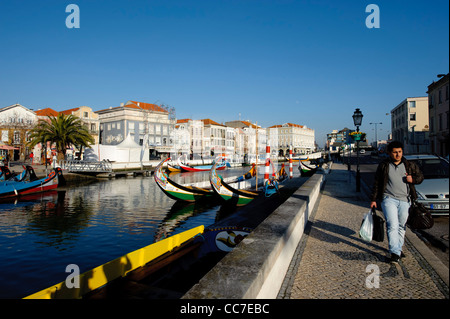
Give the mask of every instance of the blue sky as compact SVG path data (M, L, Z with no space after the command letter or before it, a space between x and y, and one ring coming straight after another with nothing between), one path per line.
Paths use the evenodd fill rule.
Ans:
M374 126L369 122L384 122L378 128L378 137L384 139L390 131L390 110L407 97L426 96L427 87L439 74L449 72L449 5L447 0L419 1L343 0L339 1L197 0L190 1L160 0L107 1L99 0L58 0L22 1L0 1L0 107L18 103L34 109L50 107L58 111L84 105L99 110L131 100L170 105L176 108L177 118L210 118L218 122L240 119L248 119L265 127L288 122L304 125L315 129L317 143L323 147L327 133L334 129L353 128L352 115L356 107L360 107L364 115L362 130L367 132L370 140L374 139ZM66 5L78 4L80 11L80 29L66 28ZM380 10L380 29L366 28L366 5L377 4Z

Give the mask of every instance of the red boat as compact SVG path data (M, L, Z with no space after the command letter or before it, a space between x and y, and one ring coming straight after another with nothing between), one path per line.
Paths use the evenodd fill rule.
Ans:
M190 172L206 171L210 171L213 165L193 166L186 165L181 163L179 163L180 166L182 170ZM223 170L227 167L227 163L224 162L217 165L216 170Z

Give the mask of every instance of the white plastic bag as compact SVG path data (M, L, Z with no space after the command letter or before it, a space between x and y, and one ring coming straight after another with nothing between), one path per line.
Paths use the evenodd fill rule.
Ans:
M368 242L372 241L373 231L373 217L371 211L370 211L364 216L359 233L360 237L364 240Z

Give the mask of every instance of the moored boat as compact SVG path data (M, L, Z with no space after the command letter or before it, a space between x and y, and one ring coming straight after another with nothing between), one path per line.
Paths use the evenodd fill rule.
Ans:
M178 156L177 162L176 164L172 162L172 163L167 162L167 170L169 170L171 172L179 172L183 171L180 165L181 163L181 158L183 155L179 157Z
M317 171L318 167L316 164L315 167L311 167L307 165L302 161L300 161L299 169L302 177L306 177L311 176Z
M181 185L175 182L168 177L167 173L162 170L163 164L171 158L167 158L159 163L155 170L154 177L156 183L167 196L175 200L181 200L193 202L202 198L214 196L214 191L192 186L187 186Z
M232 187L224 181L221 175L217 174L216 170L217 162L211 167L210 173L210 182L213 189L222 199L229 203L239 206L245 205L249 203L254 199L259 196L259 193L245 190L236 189Z
M81 274L76 278L78 285L69 287L67 285L68 280L59 283L32 294L23 299L79 299L96 293L98 288L102 289L106 288L115 281L121 279L135 281L159 269L164 265L173 260L191 251L195 248L194 237L203 233L204 229L204 225L201 225L134 251Z
M192 166L184 164L180 162L179 164L182 170L189 172L208 171L209 171L212 169L213 165L208 165ZM227 163L225 161L221 161L216 167L216 170L223 170L227 167Z
M36 193L54 189L57 188L61 178L62 178L62 172L60 168L56 168L55 170L51 171L47 177L39 179L36 176L31 166L27 167L27 173L30 178L25 178L20 181L10 180L0 183L0 198L18 197L22 195Z
M0 166L0 182L3 182L9 180L19 182L17 181L34 180L38 179L35 175L34 170L30 165L25 166L22 165L23 169L22 173L17 174L13 172L11 172L7 166Z

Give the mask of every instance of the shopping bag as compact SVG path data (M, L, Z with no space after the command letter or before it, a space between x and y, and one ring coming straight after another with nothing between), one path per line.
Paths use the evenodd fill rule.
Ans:
M373 216L372 211L369 211L364 217L360 228L359 235L363 240L369 242L372 240L373 232Z
M383 242L384 240L384 225L385 221L382 217L377 215L376 212L375 208L372 208L371 213L372 211L373 225L373 233L372 238L374 241Z

